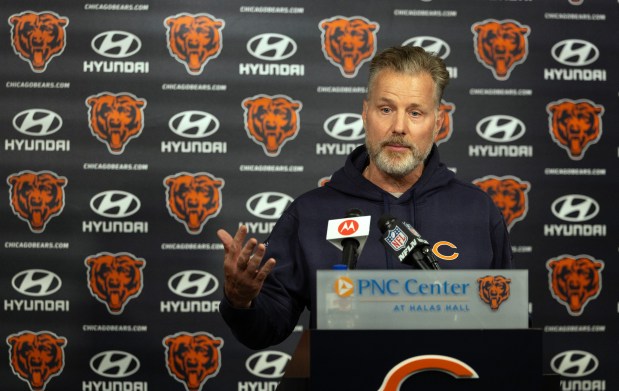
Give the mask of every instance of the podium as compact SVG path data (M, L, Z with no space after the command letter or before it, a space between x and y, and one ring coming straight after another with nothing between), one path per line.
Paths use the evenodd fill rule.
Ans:
M462 390L541 391L558 390L558 381L554 384L543 376L542 330L528 328L528 275L526 271L469 270L465 271L421 271L413 272L391 271L317 271L317 329L305 330L277 391L371 390L378 391ZM490 280L491 287L485 287Z
M387 376L399 364L403 363L400 373L391 378L391 388L383 388L384 391L459 390L492 391L547 391L556 389L543 385L548 383L542 375L542 331L538 329L512 330L305 330L277 391L370 390L380 390ZM477 377L468 376L471 369ZM413 365L406 365L407 361Z

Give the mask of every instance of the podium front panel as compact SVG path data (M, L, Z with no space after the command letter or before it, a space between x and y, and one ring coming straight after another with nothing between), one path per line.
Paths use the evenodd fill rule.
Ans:
M365 390L400 391L441 390L460 391L465 390L485 391L542 391L542 330L383 330L312 330L310 340L310 390ZM391 372L389 388L381 388ZM472 371L476 376L470 376Z

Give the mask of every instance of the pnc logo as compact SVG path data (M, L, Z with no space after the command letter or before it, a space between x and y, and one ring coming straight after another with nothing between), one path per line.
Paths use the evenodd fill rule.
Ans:
M99 301L105 304L110 314L117 315L122 313L126 305L130 300L139 296L143 287L143 275L142 270L146 264L145 260L137 257L129 253L119 253L115 254L104 252L86 258L85 263L87 270L87 284L91 294L94 297Z
M558 374L567 377L583 377L592 374L598 368L599 362L596 356L588 352L579 350L569 350L558 354L553 357L550 362L550 365L553 371Z
M217 338L210 334L205 332L192 333L180 332L163 338L163 345L165 348L166 362L166 366L170 375L176 380L184 385L187 391L200 391L207 380L217 375L221 367L221 349L224 342L222 338Z
M329 19L324 19L318 23L321 31L322 50L325 57L331 64L339 68L343 76L347 78L354 78L358 72L363 63L371 60L377 50L376 33L379 29L379 24L371 21L361 16L356 16L348 18L341 16L335 16Z
M356 233L359 228L359 223L355 220L346 220L339 224L337 231L338 230L339 235L347 236Z
M596 260L587 255L580 255L576 256L566 255L561 256L548 260L546 266L549 272L549 285L551 294L556 300L567 308L569 314L573 316L580 316L583 312L587 304L598 297L602 288L602 279L601 272L604 267L604 262Z
M23 60L29 63L33 72L40 73L44 72L51 59L62 54L66 46L66 33L65 28L69 23L69 19L51 11L46 11L38 13L30 11L26 11L19 14L14 14L9 17L9 23L11 26L11 42L15 53Z
M30 331L24 331L7 336L6 341L10 348L9 354L10 364L13 373L29 385L31 391L44 391L51 378L61 374L65 365L65 359L64 348L67 343L67 339L59 336L49 331L34 332Z
M602 134L602 121L601 117L604 113L604 107L586 99L575 100L565 99L564 99L547 104L546 110L549 115L549 129L551 137L556 144L567 151L569 157L573 160L581 160L589 147L598 142Z
M350 278L345 276L340 276L342 277L337 278L334 284L334 290L337 295L341 297L347 297L351 296L354 292L354 283Z
M92 357L89 364L92 371L101 376L115 379L128 377L136 373L140 367L140 361L133 355L127 352L116 350L111 350L99 353Z
M36 108L23 111L14 116L12 123L15 130L25 135L38 137L51 135L59 130L63 124L62 118L56 113L47 109Z
M297 45L295 41L286 35L274 33L265 33L252 37L247 44L247 49L250 54L259 59L266 61L280 61L289 58L295 54L297 50Z
M140 51L142 45L140 39L135 35L126 31L111 30L99 34L94 37L91 42L91 47L96 53L105 57L118 59L129 57Z
M169 120L168 125L170 130L176 134L182 137L195 139L208 137L218 131L220 124L219 120L213 115L207 112L195 110L188 110L176 114Z
M18 273L12 278L11 283L14 289L21 294L34 297L40 297L52 295L60 289L62 285L62 281L58 275L50 271L42 269L28 269Z
M192 75L199 75L210 60L218 57L223 47L223 40L221 31L225 25L224 20L218 19L208 13L192 14L183 13L165 18L164 25L166 28L167 44L170 55L179 62L184 65L188 73Z
M421 47L428 52L433 53L439 57L444 60L449 56L450 52L450 46L443 40L439 38L431 36L416 36L409 39L402 43L402 46L417 46Z
M364 126L361 114L351 113L341 113L329 117L323 124L323 128L327 134L336 139L343 141L354 141L363 139L365 136Z
M599 57L600 52L595 45L587 41L579 39L566 39L555 44L551 49L551 55L556 61L564 65L579 67L589 65L595 62Z
M526 126L522 121L515 117L507 115L493 115L484 118L477 123L476 128L477 134L484 139L491 142L512 142L522 137L526 131Z
M394 366L385 377L379 391L398 391L403 383L410 377L418 373L428 371L434 371L446 373L457 379L477 379L479 377L475 370L465 363L457 359L448 356L436 355L424 355L413 357L403 361Z
M287 364L291 360L291 356L283 352L267 350L265 351L258 352L250 356L246 361L245 366L248 371L255 376L267 379L276 379L281 378L284 374Z
M119 190L108 190L97 194L91 199L90 204L91 209L96 213L101 216L109 218L126 218L136 213L140 209L141 205L140 200L134 195L128 192Z
M292 202L293 198L283 193L275 192L262 192L250 197L246 203L247 210L254 216L265 219L278 219Z
M479 287L479 296L481 300L489 305L492 311L497 311L503 302L509 299L510 295L510 287L511 279L505 277L500 275L494 276L489 275L480 278L477 280Z
M34 171L22 171L8 176L7 182L10 186L10 203L14 214L24 221L28 223L31 231L35 233L40 233L44 231L47 224L51 218L61 214L65 204L64 188L67 183L67 178L60 176L50 171L32 172Z
M552 213L559 219L570 222L583 222L592 219L599 213L600 209L599 204L592 198L587 196L576 194L571 194L560 197L552 203L551 208Z
M514 20L506 20L500 21L492 19L489 19L473 24L471 29L474 35L474 51L479 62L487 68L491 70L496 79L503 81L508 79L515 66L525 62L528 56L529 46L527 38L530 32L530 28Z
M187 298L198 298L208 296L217 290L219 285L218 281L212 274L199 270L187 270L174 274L168 281L168 288L174 293L179 296Z

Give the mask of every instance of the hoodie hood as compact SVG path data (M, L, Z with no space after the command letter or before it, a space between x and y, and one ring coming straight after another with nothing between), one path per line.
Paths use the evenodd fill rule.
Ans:
M389 194L365 178L362 174L364 169L369 163L369 157L365 146L361 145L354 150L348 157L344 166L333 174L331 180L325 185L340 192L373 201L385 201L385 196ZM416 203L420 203L435 191L440 188L445 186L455 178L455 174L440 162L440 158L437 146L433 145L431 152L425 162L424 170L420 178L412 187L402 194L397 200L392 202L398 204L408 202L415 198Z

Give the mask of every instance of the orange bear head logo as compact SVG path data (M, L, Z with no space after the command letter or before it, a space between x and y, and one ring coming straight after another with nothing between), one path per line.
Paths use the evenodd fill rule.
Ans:
M300 127L299 112L302 107L302 103L287 96L281 95L270 96L264 95L259 95L245 99L242 104L244 110L245 128L250 139L262 146L266 156L275 157L279 155L284 144L297 137Z
M567 99L549 103L546 108L549 115L549 126L552 139L561 147L565 149L572 160L579 160L583 158L586 150L593 144L598 142L602 134L602 122L601 117L604 112L604 107L585 99L575 101Z
M510 297L510 287L511 279L505 277L500 275L494 276L489 275L480 278L477 280L479 287L479 296L485 303L489 304L492 311L497 311L502 303Z
M474 34L475 46L475 51L478 61L491 70L494 76L498 80L507 80L515 66L525 61L528 56L528 42L527 37L530 31L529 26L521 25L518 21L510 20L498 21L493 19L489 19L472 25L472 30Z
M65 28L69 22L68 18L62 17L52 11L47 11L39 13L28 11L20 14L14 14L9 17L9 24L11 25L12 45L15 52L22 59L30 63L31 69L35 72L39 73L44 72L48 64L53 57L62 54L66 45L66 33Z
M223 47L221 30L224 28L225 22L211 15L203 13L193 15L191 14L183 13L175 16L171 16L165 19L164 24L167 30L167 35L168 49L171 56L181 63L185 65L188 73L192 75L197 75L201 74L206 64L212 59L217 57L220 53Z
M210 378L217 375L221 366L221 357L220 350L223 345L223 340L205 332L194 333L194 334L182 332L164 338L163 344L166 349L166 366L171 376L185 385L187 391L200 391L205 382Z
M166 203L169 213L178 221L184 224L188 233L193 234L199 234L208 220L218 215L222 207L222 202L221 189L225 183L223 179L213 177L211 174L203 172L194 174L186 173L180 173L176 175L166 177L163 184L166 188Z
M67 183L67 178L58 175L49 171L34 172L30 171L24 171L11 175L7 178L7 182L10 186L10 201L13 212L21 219L28 223L31 231L35 233L40 233L44 231L46 225L52 217L59 215L62 211L65 203L63 190Z
M472 182L487 193L502 213L508 229L511 229L516 222L524 219L528 211L528 198L527 194L531 187L530 183L513 176L495 177L497 176L488 176L475 180Z
M116 254L106 253L101 253L86 258L85 263L87 269L88 287L93 297L106 305L110 313L114 315L121 314L128 301L136 297L141 293L143 285L143 277L142 270L145 266L145 260L138 258L131 254L127 253L120 253Z
M144 126L143 109L146 105L146 101L136 97L132 94L128 93L124 93L114 94L105 92L86 98L86 104L89 109L89 126L93 135L100 141L106 144L110 153L117 155L122 154L127 143L132 139L138 137L141 133Z
M598 296L602 289L601 272L604 267L604 263L584 255L576 256L564 255L548 261L546 265L549 272L549 282L551 294L559 303L565 305L570 315L575 316L581 315L586 305Z
M449 140L452 134L453 130L452 123L453 125L453 114L452 114L455 110L455 104L447 102L443 100L439 107L439 115L443 117L442 124L435 137L434 142L438 145Z
M367 61L370 61L376 52L377 47L376 38L376 33L379 28L379 24L360 16L350 17L335 16L329 19L324 19L318 24L321 31L322 49L326 59L339 68L343 76L349 78L354 78L357 74L362 64Z
M28 383L32 391L43 391L51 378L60 374L64 367L64 347L67 343L67 338L60 337L49 331L44 331L36 333L29 331L24 331L19 333L8 336L6 340L10 348L10 364L13 371L20 379Z

